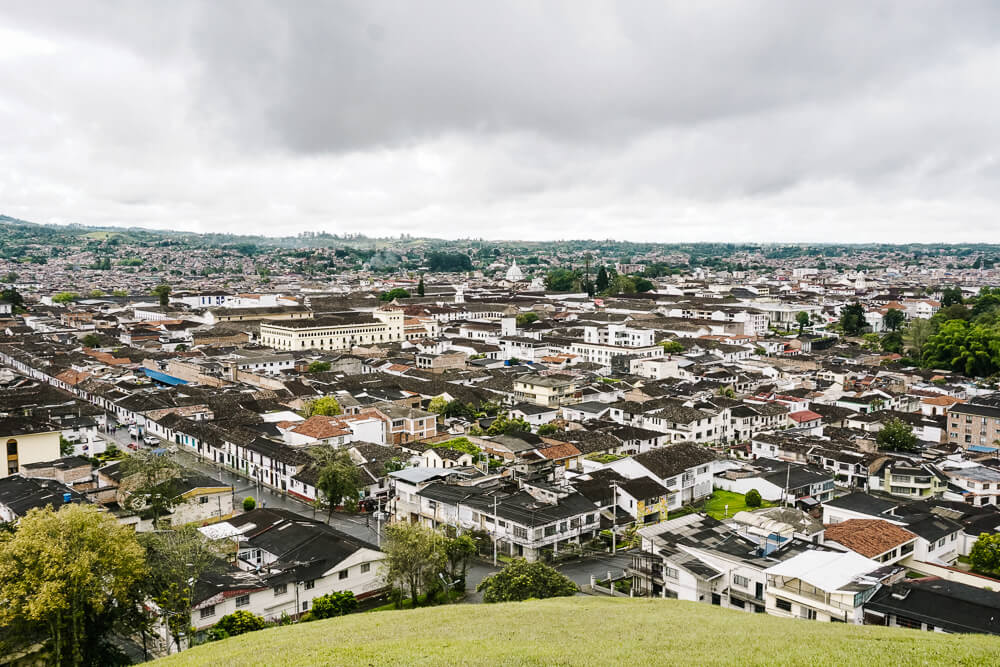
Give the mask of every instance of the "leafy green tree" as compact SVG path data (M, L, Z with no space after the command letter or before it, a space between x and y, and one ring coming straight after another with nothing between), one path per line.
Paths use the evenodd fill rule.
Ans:
M606 267L603 265L599 267L596 278L595 285L597 292L602 293L608 289L610 284L610 279Z
M563 268L557 268L549 271L545 279L545 284L547 289L559 292L566 292L573 291L579 288L580 282L580 277L577 272Z
M841 309L840 324L841 328L846 335L859 335L866 325L864 306L856 302L845 306Z
M401 288L394 288L394 289L384 292L379 296L380 301L389 302L398 299L403 299L408 298L412 295L405 289Z
M890 331L895 332L902 326L905 321L905 315L903 310L893 308L888 310L883 318L883 323Z
M263 629L266 625L263 618L245 610L238 610L230 614L223 616L215 626L209 631L209 639L214 640L219 640Z
M145 450L138 450L124 460L120 465L122 476L118 491L121 505L137 512L145 511L150 513L155 529L160 517L179 502L180 489L178 482L181 472L180 466L167 456L161 456Z
M84 346L90 348L95 348L100 347L101 343L100 336L94 333L91 333L84 336L81 341Z
M807 312L801 310L796 316L796 321L799 327L799 335L802 335L804 332L804 328L810 324L810 318Z
M945 366L971 377L985 377L993 374L1000 370L1000 338L996 330L980 325L973 325L963 320L949 320L940 326L939 330L929 337L923 348L922 360L926 366L935 367Z
M72 302L76 300L79 296L76 292L64 291L56 294L52 296L52 301L55 303L64 304Z
M316 489L322 493L322 504L328 509L328 519L332 517L333 510L345 501L357 499L361 485L361 477L357 467L345 450L336 450L326 445L320 445L307 450L315 463L317 474Z
M945 288L942 292L941 303L944 308L955 304L962 304L964 301L962 293L960 288L952 286Z
M876 438L877 445L881 449L895 451L914 451L917 447L917 438L910 425L897 418L893 418L884 423Z
M981 533L969 552L969 561L975 571L982 574L989 575L1000 573L1000 533Z
M419 593L436 590L438 575L444 572L447 564L447 557L445 553L445 537L430 528L416 524L401 522L387 525L383 542L385 577L386 583L410 594L413 608L418 606Z
M337 416L343 413L340 404L334 396L325 396L309 402L305 405L304 412L306 417L317 416Z
M518 327L523 327L536 321L538 321L539 317L536 313L532 312L528 312L516 315L516 323Z
M167 307L169 304L169 298L172 291L170 285L165 283L159 285L153 289L152 294L158 297L160 307Z
M417 290L418 296L423 297L425 296L425 284L423 275L421 275L418 284Z
M19 275L14 272L9 272L0 279L0 283L14 283L18 281Z
M358 606L358 602L352 591L346 591L344 592L333 592L313 599L312 603L312 607L309 613L311 619L322 619L340 616L354 612Z
M496 417L487 430L487 435L508 435L520 432L530 432L531 428L530 424L526 420L519 418L512 418L509 414L505 413Z
M553 423L547 423L539 426L537 431L537 435L542 436L550 435L558 431L558 427Z
M683 353L685 350L684 346L679 342L674 340L661 341L660 345L666 354L676 354Z
M444 549L448 565L449 579L461 581L464 588L469 560L477 553L477 545L474 539L466 533L451 538L447 538L444 545Z
M127 290L115 290L112 292L112 296L117 297L126 297L129 295L128 294Z
M640 276L632 276L631 279L633 282L635 293L642 293L652 291L656 286L649 280Z
M754 508L759 508L762 504L762 498L759 492L755 489L751 489L745 493L745 503L747 507Z
M314 361L309 364L307 371L308 373L312 373L325 372L331 370L331 363L324 361Z
M437 396L431 399L428 404L428 411L432 412L439 415L443 415L447 412L450 402L443 396Z
M95 665L116 663L120 658L108 639L115 632L134 632L141 621L138 610L142 597L140 587L148 572L143 551L132 529L120 525L112 515L100 512L94 505L69 504L54 512L51 507L30 510L21 520L16 532L0 534L0 623L5 629L5 640L21 638L29 642L39 638L47 640L51 665Z
M24 309L24 303L23 296L12 286L0 291L0 299L11 304L15 312L20 311Z
M498 572L483 579L477 587L477 591L483 592L483 601L487 603L519 601L530 599L541 599L575 595L578 591L577 584L550 566L539 561L530 563L523 559L515 559Z
M256 502L255 498L251 496L248 496L243 499L242 503L242 507L245 512L253 511L256 507Z
M903 349L903 337L901 333L897 331L893 331L883 337L880 342L881 348L884 351L890 353L902 353Z
M176 530L137 533L140 544L145 548L149 574L142 584L149 597L167 614L167 624L176 644L180 646L181 635L189 630L192 601L191 597L194 583L209 572L221 572L226 568L222 556L194 526L185 526Z
M921 318L914 318L908 325L906 329L906 335L909 339L913 348L913 355L918 358L922 356L924 346L933 332L932 326L929 320Z

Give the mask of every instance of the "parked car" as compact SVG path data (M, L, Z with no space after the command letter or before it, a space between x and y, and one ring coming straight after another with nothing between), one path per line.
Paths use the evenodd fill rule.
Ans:
M143 437L143 443L148 446L158 446L160 443L159 438L153 435L148 434Z
M130 436L136 437L139 435L139 431L138 427L133 425L129 427L128 432Z
M131 450L138 450L139 448L138 444L134 442L127 444L127 448Z

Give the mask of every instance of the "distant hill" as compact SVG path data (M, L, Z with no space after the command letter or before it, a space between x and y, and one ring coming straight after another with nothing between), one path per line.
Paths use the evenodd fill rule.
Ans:
M995 665L1000 663L1000 638L975 635L950 635L892 628L824 623L725 610L703 604L663 600L579 597L496 605L454 605L414 610L357 614L346 617L265 630L198 647L156 662L156 666L199 665L288 665L574 665L630 667L636 665L678 665L690 667L713 664L766 665Z

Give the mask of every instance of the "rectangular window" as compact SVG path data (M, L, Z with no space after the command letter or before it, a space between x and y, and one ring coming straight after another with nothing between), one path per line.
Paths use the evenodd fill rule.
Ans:
M249 594L244 594L246 595L236 596L235 603L237 608L248 606L250 601L250 597Z
M273 591L275 596L279 596L285 594L287 591L287 584L279 584L273 587Z
M665 565L663 569L664 573L664 576L673 579L679 579L679 571L675 568L670 567Z
M350 570L346 569L341 571L338 574L338 579L343 580L343 579L347 579L349 575L349 571Z
M791 612L792 607L791 602L780 598L776 598L775 604L778 609L788 612Z
M743 576L734 574L733 579L733 584L742 588L748 588L750 583L749 579Z
M362 574L367 573L369 572L371 568L371 564L369 563L364 563L360 565L360 571Z
M304 589L306 590L310 590L315 588L315 580L309 580L304 582Z
M200 618L203 619L208 618L215 615L215 606L211 605L203 608L200 611Z

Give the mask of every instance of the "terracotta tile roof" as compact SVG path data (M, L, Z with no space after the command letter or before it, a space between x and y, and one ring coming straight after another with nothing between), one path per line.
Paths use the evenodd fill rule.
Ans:
M91 377L89 373L77 371L70 368L56 376L56 379L60 380L68 385L76 385Z
M817 420L821 420L822 416L810 410L803 410L788 414L790 419L798 423L807 422Z
M905 543L916 538L915 534L899 526L880 519L853 519L835 524L825 525L825 539L834 541L855 552L868 558L873 558Z
M565 442L564 444L554 445L548 447L540 448L537 451L545 458L551 460L558 460L582 455L580 450L571 444Z
M920 402L930 405L941 406L951 406L957 403L962 403L962 400L951 396L942 395L932 397L924 398Z
M295 433L318 439L323 439L351 434L351 432L343 427L342 421L335 417L319 416L314 416L290 430Z

